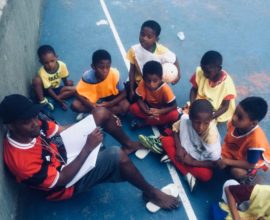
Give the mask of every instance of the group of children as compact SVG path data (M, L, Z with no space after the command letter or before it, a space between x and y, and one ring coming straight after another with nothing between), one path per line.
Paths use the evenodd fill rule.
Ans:
M191 105L184 111L179 111L174 94L170 86L162 80L163 69L161 64L172 63L178 68L178 75L171 85L177 84L181 77L179 64L176 55L167 48L157 42L162 28L156 21L150 20L143 23L140 30L139 43L131 47L127 54L127 58L130 62L129 81L124 83L118 70L111 67L111 55L105 50L98 50L93 53L91 68L84 73L78 84L74 86L72 81L67 80L68 72L65 64L59 60L53 48L48 45L41 46L37 52L42 66L33 81L33 87L39 102L47 105L51 110L55 107L46 99L47 94L52 98L66 111L67 105L64 100L73 96L75 98L70 108L78 113L90 113L95 107L104 107L110 110L114 115L125 115L128 111L142 120L136 120L131 123L131 128L139 128L146 125L157 125L166 128L159 138L141 136L140 140L145 147L151 149L164 149L172 162L186 178L192 191L197 180L204 181L210 180L213 174L213 168L219 168L225 170L229 170L232 177L244 184L253 183L258 167L267 170L267 165L270 161L270 146L264 133L258 124L265 116L268 109L267 103L262 97L248 97L241 101L235 107L236 91L232 78L222 67L222 55L216 51L208 51L202 57L200 65L190 79L192 86L189 99ZM221 122L228 122L228 129L223 144L216 125ZM78 119L82 118L82 114L78 114ZM63 79L64 86L60 86Z

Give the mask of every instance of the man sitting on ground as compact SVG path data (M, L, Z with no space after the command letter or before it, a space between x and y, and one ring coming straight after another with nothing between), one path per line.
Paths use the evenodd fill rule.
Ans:
M0 106L0 114L3 120L3 123L7 124L8 131L4 143L4 160L8 168L16 178L18 182L22 182L47 193L47 198L53 200L59 200L71 198L73 196L87 190L94 185L103 182L127 181L144 192L146 198L164 209L173 209L178 207L179 203L177 199L162 192L148 183L130 160L126 153L120 148L114 147L108 148L99 152L97 157L96 166L76 183L70 187L66 187L69 182L73 179L84 163L89 154L101 143L103 136L100 129L96 128L93 132L88 135L87 140L83 148L77 157L67 165L56 143L52 141L52 137L60 133L64 128L56 124L52 121L42 120L38 120L38 114L41 110L41 106L33 103L27 98L21 95L16 94L5 97ZM123 147L123 149L131 147L132 143L117 124L116 120L110 112L104 108L96 108L92 113L97 126L101 127L122 143L125 142L130 142L128 147Z

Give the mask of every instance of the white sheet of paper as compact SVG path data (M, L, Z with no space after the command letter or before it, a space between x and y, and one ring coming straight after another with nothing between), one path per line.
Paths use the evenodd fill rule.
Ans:
M94 119L92 115L90 115L63 131L60 135L61 136L66 149L67 155L67 164L71 163L78 155L81 151L83 147L86 142L88 134L90 134L96 127L96 125ZM79 171L75 176L66 186L66 188L71 186L73 185L92 169L95 167L97 157L101 144L99 144L89 155Z

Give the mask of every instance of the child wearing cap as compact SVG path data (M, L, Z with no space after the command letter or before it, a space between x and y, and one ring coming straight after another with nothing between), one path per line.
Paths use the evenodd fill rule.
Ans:
M60 144L60 140L56 141L57 136L61 139L59 135L65 128L52 122L54 121L39 119L37 115L42 105L35 104L30 100L24 96L18 94L14 94L5 97L0 104L0 116L7 125L8 131L3 143L4 147L4 161L10 171L16 178L17 182L24 183L33 188L43 191L47 199L52 200L62 200L67 199L87 191L93 186L105 182L113 182L128 181L142 191L146 198L151 202L164 209L171 210L179 207L179 203L178 199L163 192L148 183L126 154L135 150L135 143L129 139L118 124L112 113L104 108L96 108L92 113L96 123L118 140L123 145L122 150L118 147L111 147L98 151L95 166L78 180L73 182L74 178L78 173L82 166L88 167L87 159L90 153L99 146L103 139L103 135L100 129L96 128L87 136L81 150L76 156L72 155L72 160L64 158L59 150Z

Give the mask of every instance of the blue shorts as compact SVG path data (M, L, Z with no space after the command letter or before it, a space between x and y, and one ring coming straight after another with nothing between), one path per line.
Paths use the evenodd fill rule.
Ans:
M56 93L54 94L59 95L61 91L64 86L60 86L56 88L52 88L52 90ZM45 96L49 96L48 90L46 88L44 94L45 92Z

